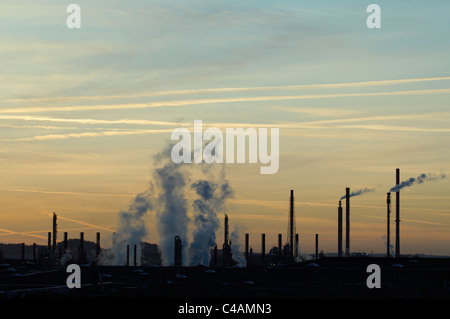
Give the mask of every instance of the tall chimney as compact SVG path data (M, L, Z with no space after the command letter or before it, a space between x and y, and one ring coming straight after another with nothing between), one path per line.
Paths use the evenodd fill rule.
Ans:
M349 256L350 252L350 188L347 187L346 190L346 256Z
M179 236L175 236L174 243L174 266L177 267L181 267L182 263L182 241L180 237Z
M224 241L222 255L223 253L223 265L224 267L228 267L231 266L231 249L229 239L228 217L225 213L224 232Z
M315 258L318 259L318 254L319 256L318 251L319 239L319 235L317 234L315 234Z
M245 258L247 263L247 267L249 263L249 235L247 232L245 235Z
M100 232L97 232L96 235L96 258L97 256L97 259L100 254L100 249L101 251L100 244Z
M387 194L387 202L386 200L387 206L387 258L391 257L390 256L390 209L391 197L390 199L391 194L389 191Z
M63 243L64 247L64 252L66 252L68 248L68 232L64 232L64 245Z
M224 245L228 246L229 244L229 239L228 241L229 233L228 217L225 213L224 231Z
M127 248L126 263L127 268L129 265L129 247L130 249L129 244L127 244Z
M400 257L400 196L399 189L397 189L396 194L396 236L395 253L396 257ZM398 167L396 170L396 185L400 185L400 170Z
M262 251L261 254L261 261L264 265L265 261L265 233L263 233L261 237L262 242L260 243L262 244L261 251Z
M50 231L49 233L48 231L48 249L50 252L51 248L51 236L52 236Z
M53 235L52 250L54 254L56 249L57 231L57 216L55 212L53 214Z
M79 250L80 254L79 259L80 259L80 263L84 263L84 232L80 232L80 243Z
M282 259L282 234L278 234L278 259L281 263Z
M338 257L341 257L342 255L342 207L341 200L339 201L338 214Z
M290 192L290 203L289 224L289 256L290 262L294 262L294 234L295 230L294 207L294 192L292 189Z
M137 265L137 246L138 245L134 244L134 253L133 264L135 268Z

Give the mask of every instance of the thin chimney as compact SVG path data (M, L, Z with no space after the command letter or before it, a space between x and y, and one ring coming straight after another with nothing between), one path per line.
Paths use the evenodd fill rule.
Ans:
M246 233L245 236L245 258L247 263L247 267L249 263L249 233Z
M96 256L97 258L100 254L101 249L100 246L100 232L97 232L96 235Z
M278 234L278 257L279 261L282 261L282 234Z
M57 231L57 216L55 212L53 214L53 236L52 240L53 240L52 244L52 248L53 254L55 253L56 249Z
M346 256L349 256L350 252L350 188L347 187L346 190L346 252Z
M400 197L399 188L397 188L396 195L396 236L395 253L396 257L400 257ZM400 183L400 170L398 167L396 170L396 185L398 186Z
M387 258L391 257L390 256L390 209L391 197L390 199L391 194L389 191L387 194L387 202L386 200L387 206Z
M289 223L289 256L290 262L294 262L294 235L295 229L294 208L294 192L292 189L290 192L290 202Z
M317 234L315 234L315 258L318 259L319 255L318 251L319 239L319 235Z
M80 232L80 237L79 250L80 254L79 258L81 263L84 263L84 232Z
M341 257L342 255L342 203L340 199L339 203L338 212L338 257Z
M262 242L262 246L261 261L264 265L265 261L265 233L263 233L261 238Z

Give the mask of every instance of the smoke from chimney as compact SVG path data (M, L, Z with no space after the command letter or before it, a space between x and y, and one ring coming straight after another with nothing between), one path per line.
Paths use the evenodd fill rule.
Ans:
M185 187L187 178L187 174L183 169L184 164L175 164L171 159L171 153L172 145L168 145L164 150L155 156L155 163L163 163L163 166L155 169L154 176L157 182L160 191L157 210L158 229L160 238L160 243L159 248L161 252L162 263L165 267L174 263L173 244L173 239L178 235L186 248L187 244L188 225L190 221L188 215L187 202L185 198ZM182 255L182 262L186 261L185 253L183 248Z
M390 192L396 192L404 188L409 187L415 184L420 184L431 181L436 181L442 179L446 179L447 177L444 173L437 175L429 173L424 173L415 178L413 177L401 182L400 184L395 186L390 189Z
M238 264L235 266L242 267L246 267L247 263L247 261L244 254L243 255L243 250L241 245L240 236L240 235L246 230L241 227L242 226L236 225L234 229L231 233L230 235L230 239L232 243L232 248L233 258Z
M189 172L184 164L177 164L172 161L171 156L172 144L170 144L153 157L155 167L153 174L155 185L151 183L147 191L137 195L127 211L120 212L117 230L113 236L113 242L112 253L115 257L114 264L123 265L126 257L126 246L140 244L149 233L144 219L148 212L152 210L156 211L157 225L160 241L159 246L163 266L174 264L173 241L176 235L183 241L182 262L187 265L186 251L185 247L189 247L188 228L191 220L188 216L188 206L186 198L186 190L189 180ZM194 219L195 226L190 252L192 264L209 264L210 248L215 246L215 233L220 225L216 214L223 208L225 200L232 196L233 192L225 177L223 166L218 178L213 176L213 169L211 165L206 168L200 164L199 166L205 178L192 183L191 187L200 198L195 200L193 204L194 211L197 213Z
M370 192L374 192L375 190L376 189L363 188L365 189L358 190L353 192L349 195L350 197L359 196L365 193ZM339 199L342 200L346 198L346 195L344 195Z
M220 226L220 222L217 213L222 210L226 199L230 197L233 193L227 181L219 183L203 180L199 180L191 184L191 188L201 197L193 202L194 211L197 213L194 218L195 229L193 235L193 240L189 248L190 261L190 265L193 266L201 264L207 266L209 265L210 257L210 248L216 246L216 232Z
M118 226L113 236L113 244L111 251L114 256L113 265L124 265L126 258L126 249L127 245L135 245L140 244L148 233L147 227L144 219L148 213L153 207L150 201L150 196L153 192L151 187L150 189L137 195L129 206L128 210L119 212L119 217Z

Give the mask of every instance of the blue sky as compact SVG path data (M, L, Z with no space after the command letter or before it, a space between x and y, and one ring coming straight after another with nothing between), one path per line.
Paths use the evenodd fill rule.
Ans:
M359 1L214 1L77 1L81 8L82 29L71 30L66 27L66 5L56 1L15 1L0 6L0 129L3 148L0 152L0 197L3 240L13 242L38 240L45 244L46 239L22 234L28 232L45 236L50 220L46 214L57 210L60 216L114 229L118 211L127 206L133 195L145 189L152 178L152 156L167 144L171 130L181 125L191 129L195 118L219 128L275 125L280 127L280 171L273 176L259 176L259 165L227 165L227 176L237 195L229 203L229 217L257 238L261 232L274 235L286 232L289 189L296 190L297 227L306 250L313 249L314 233L320 233L324 251L335 251L337 201L347 186L353 189L371 187L378 191L355 198L352 233L356 250L384 252L383 242L386 190L393 186L395 168L400 167L404 178L427 172L448 172L450 156L448 149L450 76L448 1L377 1L381 8L381 29L367 29L367 3ZM409 188L402 197L405 214L403 246L405 252L450 253L445 244L450 237L449 184L446 180ZM153 214L149 214L150 242L159 241ZM84 226L67 222L66 229Z

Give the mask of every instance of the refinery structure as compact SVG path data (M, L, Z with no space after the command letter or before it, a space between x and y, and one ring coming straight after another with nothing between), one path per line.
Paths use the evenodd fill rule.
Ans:
M400 182L400 169L396 169L395 184L387 193L386 206L386 255L376 257L356 254L351 251L351 221L350 198L371 190L352 192L348 186L337 205L337 240L336 251L325 256L319 249L319 233L315 234L315 253L305 259L301 257L300 244L301 234L296 232L296 217L294 203L294 190L290 190L289 203L287 203L287 234L277 233L277 246L266 248L266 233L261 234L261 246L255 250L250 245L250 233L242 233L245 243L243 248L230 238L229 224L233 222L223 213L223 244L218 239L213 247L207 242L207 256L188 263L186 259L188 249L194 250L193 245L188 246L181 234L173 235L170 248L171 264L164 264L161 249L158 245L134 241L126 242L122 240L116 248L106 249L101 246L101 233L97 231L95 241L86 241L83 231L75 238L70 239L67 232L58 232L58 213L52 213L52 227L48 234L48 246L20 244L20 255L9 257L3 253L0 268L0 297L35 296L76 296L120 295L159 296L176 297L188 293L201 297L246 296L257 294L265 297L275 295L279 297L361 297L380 297L380 293L365 288L365 267L370 264L378 264L384 269L383 282L385 297L407 296L413 294L420 297L438 296L450 297L450 258L419 258L415 256L402 256L400 250L400 190L416 182L421 183L426 176ZM65 265L76 264L83 266L83 284L86 288L75 291L64 287ZM391 231L391 201L395 203L395 233ZM411 285L411 278L419 278L417 282ZM391 251L391 242L395 243L395 250ZM52 278L47 277L49 273L55 274Z

